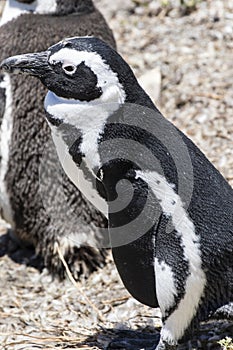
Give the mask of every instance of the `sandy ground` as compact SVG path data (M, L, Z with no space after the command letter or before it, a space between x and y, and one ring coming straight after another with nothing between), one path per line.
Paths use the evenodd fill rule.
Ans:
M160 7L160 1L96 0L96 3L105 16L113 30L118 44L118 50L132 67L138 77L143 76L143 84L154 87L148 90L165 116L186 133L202 150L229 181L233 184L233 123L232 119L233 105L233 91L232 87L233 65L232 54L233 50L233 1L204 1L199 3L196 10L185 16L175 1L170 1L170 6ZM0 349L14 350L23 349L96 349L124 349L116 340L123 337L128 340L125 349L139 350L141 348L134 339L145 337L145 349L150 349L157 340L161 324L159 309L153 310L136 302L125 290L118 276L110 255L106 267L95 273L87 280L83 280L75 285L68 279L62 283L51 278L45 270L41 273L36 269L27 265L33 253L25 250L17 250L2 226L0 241L0 266L1 270L0 289ZM233 334L233 324L224 321L203 324L200 335L188 344L182 345L179 349L220 349L217 340Z

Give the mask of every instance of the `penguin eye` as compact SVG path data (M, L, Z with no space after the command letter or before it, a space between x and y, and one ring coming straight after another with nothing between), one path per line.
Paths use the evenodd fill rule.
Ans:
M71 64L63 64L62 67L63 71L67 74L70 75L74 74L76 70L76 66Z

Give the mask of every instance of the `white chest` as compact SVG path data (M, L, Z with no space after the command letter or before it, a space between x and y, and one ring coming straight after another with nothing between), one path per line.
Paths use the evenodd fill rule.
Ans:
M84 168L86 166L93 179L95 176L94 170L98 169L102 166L98 150L98 140L102 133L110 115L119 108L119 103L99 103L102 102L97 100L90 102L82 102L74 100L69 100L61 98L49 91L45 100L45 108L48 113L62 121L63 125L67 124L77 129L81 133L82 139L80 147L80 151L84 156ZM62 132L62 128L57 127L50 124L53 140L55 144L60 161L66 173L71 180L91 203L107 217L108 207L107 203L98 193L94 182L89 179L82 170L82 166L80 167L74 162L69 152L69 148L64 140Z
M87 166L89 171L92 176L92 180L85 172L82 171L82 166L80 167L76 164L69 153L69 149L67 145L64 141L61 134L56 130L52 126L52 136L60 162L65 172L69 178L74 184L93 205L107 217L108 210L108 206L106 201L100 196L96 188L95 183L95 175L93 171L93 163L91 157L87 157L87 161L82 165ZM85 140L83 143L83 148L89 150L91 155L91 149L89 145L85 145ZM92 147L92 152L97 154L97 150Z
M69 100L58 97L53 93L49 91L45 100L45 109L49 114L79 130L81 133L83 141L81 147L81 152L85 155L85 159L90 169L101 166L100 158L98 152L98 140L110 115L119 108L119 103L99 103L98 100L91 102L81 102L74 100ZM59 133L59 127L51 127L53 131Z

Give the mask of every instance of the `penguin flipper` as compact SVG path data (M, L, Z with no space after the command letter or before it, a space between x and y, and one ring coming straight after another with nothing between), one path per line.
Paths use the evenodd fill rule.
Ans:
M110 245L115 263L121 278L126 288L135 299L144 304L153 307L158 307L158 303L156 295L156 288L154 262L154 214L155 206L148 205L148 189L147 184L140 179L136 178L135 171L129 168L128 165L121 162L119 170L119 163L109 165L108 169L103 169L104 177L103 181L108 202L109 210L109 225Z

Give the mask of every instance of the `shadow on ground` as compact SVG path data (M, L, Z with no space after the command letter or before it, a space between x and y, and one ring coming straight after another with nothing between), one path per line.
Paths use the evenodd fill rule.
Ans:
M105 350L154 350L159 342L159 332L154 329L149 329L127 330L111 329L103 328L91 337L86 339L86 341L81 345L88 346L98 346L98 349ZM195 333L191 340L183 343L179 345L178 350L220 350L223 348L219 345L218 341L228 336L229 338L233 333L233 323L225 321L212 321L203 322L200 328L199 332Z
M102 350L118 350L116 349L123 350L154 350L157 345L159 341L159 336L160 338L159 332L154 329L153 331L139 329L137 330L124 330L114 329L102 328L99 332L88 338L80 345L85 346L97 347Z
M159 341L159 336L160 338L158 331L156 334L145 332L138 330L139 331L123 330L111 330L112 334L112 340L110 340L109 345L108 343L107 349L119 349L124 350L122 349L133 350L139 350L143 349L148 350L154 350Z
M33 246L28 246L26 247L15 241L12 237L12 236L9 229L5 234L0 235L0 258L6 255L15 262L19 264L23 264L27 266L33 267L40 271L41 272L44 267L43 258L37 255L36 256L35 250Z

